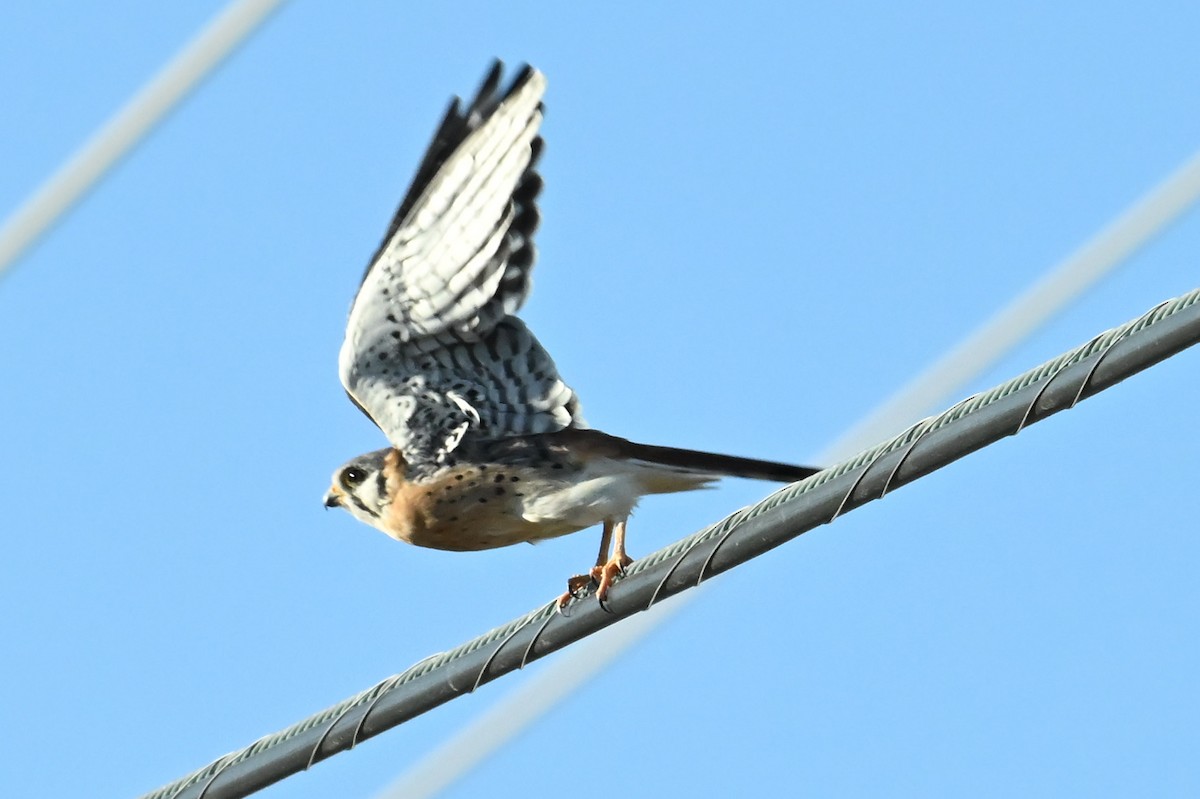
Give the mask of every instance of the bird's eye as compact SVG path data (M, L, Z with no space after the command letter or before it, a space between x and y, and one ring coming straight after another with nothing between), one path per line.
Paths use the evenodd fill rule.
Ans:
M366 479L367 475L366 471L357 467L349 467L343 471L341 481L347 488L359 485Z

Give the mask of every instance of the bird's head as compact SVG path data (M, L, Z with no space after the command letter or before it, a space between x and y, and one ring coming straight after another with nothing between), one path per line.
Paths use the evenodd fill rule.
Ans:
M341 467L334 474L331 487L324 497L325 508L342 507L360 521L387 532L383 520L389 499L387 471L387 458L394 450L383 449L356 457Z

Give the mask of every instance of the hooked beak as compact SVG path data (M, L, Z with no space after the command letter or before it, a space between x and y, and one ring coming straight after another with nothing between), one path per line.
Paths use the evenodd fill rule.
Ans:
M327 509L341 506L341 499L338 493L332 490L331 490L324 496L324 507Z

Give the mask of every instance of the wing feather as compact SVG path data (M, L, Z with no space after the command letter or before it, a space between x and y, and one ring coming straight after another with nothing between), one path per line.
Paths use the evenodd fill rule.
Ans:
M498 61L465 111L453 100L382 243L366 272L352 307L339 360L340 379L353 402L375 421L408 462L410 470L427 470L445 462L465 438L497 439L585 426L575 394L560 378L550 356L520 320L513 316L528 294L535 255L533 236L539 221L536 199L543 185L535 167L543 145L539 134L545 78L526 66L504 93L500 93L501 66Z

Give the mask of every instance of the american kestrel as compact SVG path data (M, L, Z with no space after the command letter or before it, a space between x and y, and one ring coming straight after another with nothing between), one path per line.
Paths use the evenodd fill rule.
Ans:
M552 359L516 314L529 292L541 178L535 168L543 143L539 135L546 77L528 66L501 92L502 65L497 61L464 111L456 98L451 104L384 239L369 264L353 304L339 358L340 379L352 401L380 427L392 446L353 459L336 472L324 505L342 508L393 538L420 546L459 551L480 550L560 536L601 524L601 552L591 573L571 578L563 602L594 580L601 601L630 561L625 548L626 520L642 495L698 489L725 475L792 483L817 472L812 468L630 442L586 427L575 392L560 378Z

